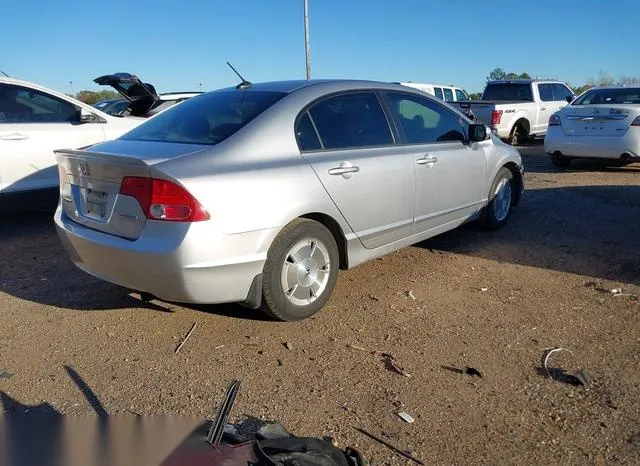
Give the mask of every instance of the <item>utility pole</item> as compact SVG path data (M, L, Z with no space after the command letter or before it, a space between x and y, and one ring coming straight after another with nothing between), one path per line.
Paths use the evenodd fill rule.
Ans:
M310 58L309 35L308 12L308 0L304 0L304 18L305 40L305 44L306 66L306 76L307 80L311 79L311 65Z

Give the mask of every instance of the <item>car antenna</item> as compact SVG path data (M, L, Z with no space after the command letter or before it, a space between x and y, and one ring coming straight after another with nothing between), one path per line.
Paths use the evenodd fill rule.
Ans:
M252 86L252 83L244 79L236 69L228 62L226 62L227 64L241 80L241 83L236 86L236 89L245 89Z
M4 76L9 77L10 77L9 75L4 72L5 71L0 70L0 74L1 72Z

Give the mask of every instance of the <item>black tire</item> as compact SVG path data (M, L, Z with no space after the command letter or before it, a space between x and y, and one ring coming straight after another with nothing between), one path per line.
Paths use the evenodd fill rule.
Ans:
M503 227L509 219L512 211L516 194L517 184L514 179L513 173L507 167L502 167L498 172L491 186L488 205L484 209L482 216L482 225L485 229L492 230L497 230ZM498 212L499 208L499 202L505 202L501 199L496 198L496 190L505 179L509 186L508 206L505 213Z
M331 232L321 224L315 221L307 219L296 219L283 228L272 244L268 252L263 272L263 281L262 288L264 311L273 318L283 321L295 321L307 318L315 314L324 306L331 296L337 280L339 265L339 256L337 244ZM283 270L288 266L284 263L297 264L292 256L292 248L301 247L300 252L307 246L299 246L309 240L309 251L313 251L312 246L315 241L321 257L328 258L328 266L310 271L317 262L311 256L305 260L309 264L304 277L298 272L298 279L306 280L309 275L310 280L317 284L313 276L320 277L326 272L328 276L320 281L326 280L320 294L314 297L312 287L308 288L309 296L301 299L314 299L307 304L294 303L291 299L300 300L295 294L304 292L307 288L299 283L293 288L290 299L285 293L283 281Z
M571 158L564 155L559 152L556 152L551 155L551 160L554 167L561 168L568 168L571 163Z

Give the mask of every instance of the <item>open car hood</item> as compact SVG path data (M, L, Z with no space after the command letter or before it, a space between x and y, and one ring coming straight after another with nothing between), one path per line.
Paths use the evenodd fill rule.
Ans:
M107 85L112 87L120 93L125 98L130 101L141 99L150 100L154 102L160 99L153 85L147 83L143 83L137 76L127 73L113 73L115 74L101 76L95 79L94 82L100 85Z

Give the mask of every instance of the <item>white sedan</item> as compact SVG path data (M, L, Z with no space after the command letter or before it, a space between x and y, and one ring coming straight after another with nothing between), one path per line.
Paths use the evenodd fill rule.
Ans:
M0 77L0 208L12 203L8 195L39 192L58 192L59 179L54 150L80 148L117 138L146 120L142 118L123 118L112 116L68 96L32 83L11 78Z
M593 88L583 93L570 104L550 117L548 130L545 139L545 150L551 157L553 165L557 167L568 167L573 158L590 158L616 160L624 162L640 161L640 86L613 86Z

